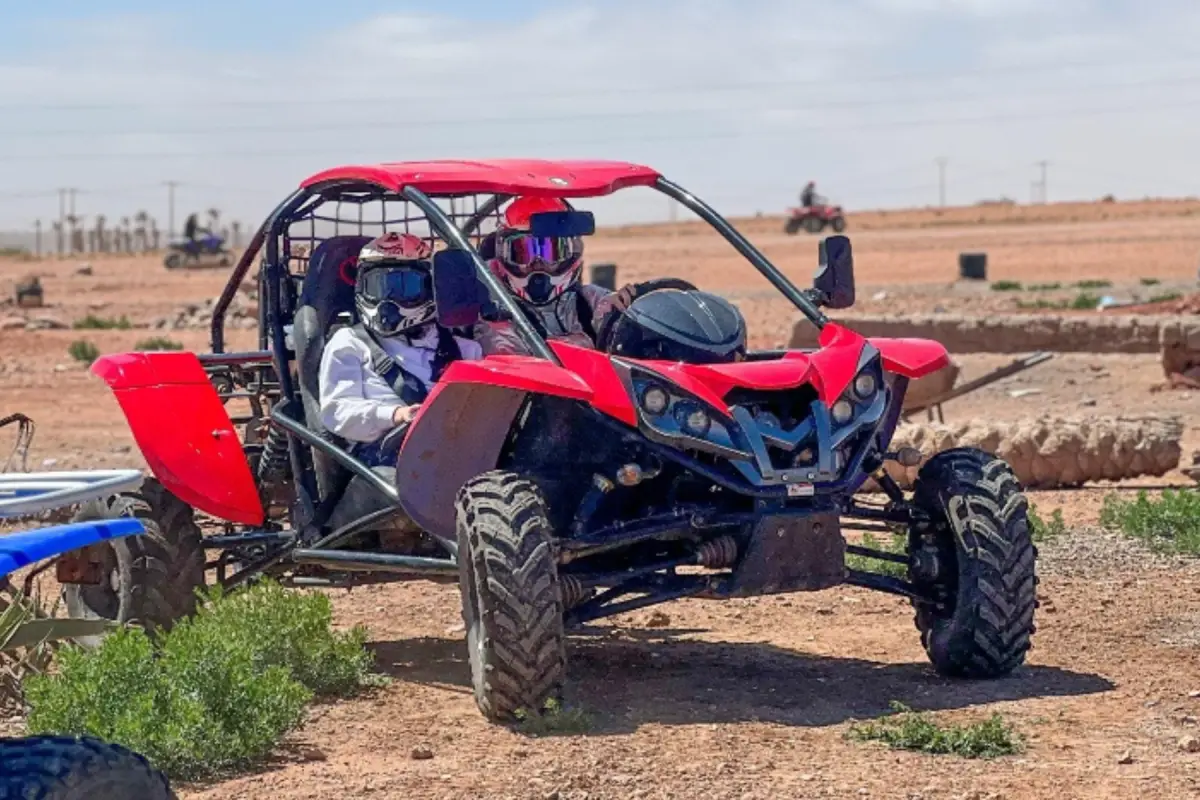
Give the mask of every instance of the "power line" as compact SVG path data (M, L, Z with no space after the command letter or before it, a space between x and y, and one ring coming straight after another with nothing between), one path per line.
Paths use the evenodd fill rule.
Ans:
M423 93L406 93L401 95L321 98L317 97L262 98L253 99L204 101L196 98L181 99L169 98L152 102L92 103L0 103L2 110L50 110L54 111L121 110L184 106L190 109L251 107L359 105L366 103L374 104L419 99L443 99L444 91L431 90ZM948 71L944 69L880 74L836 83L840 92L853 87L915 80L926 84L932 79L954 80L964 77L995 75L1045 74L1080 69L1105 68L1124 71L1137 67L1172 67L1200 65L1200 61L1193 57L1174 60L1114 63L1110 60L1067 62L1059 64L1008 64ZM722 84L653 86L644 84L628 87L598 88L587 91L587 97L630 96L664 93L742 92L747 90L831 85L830 77L775 81L757 81ZM577 98L581 93L575 89L558 91L505 92L505 98Z
M861 125L849 126L840 122L791 126L781 131L745 130L693 134L685 133L573 140L571 144L575 148L663 141L676 142L741 139L750 140L794 137L798 132L829 130L850 134L876 130L891 132L903 128L917 128L938 125L968 125L1057 118L1069 118L1152 111L1175 110L1200 106L1199 99L1155 105L1078 109L1057 109L1037 112L983 115L971 117L946 117L887 120ZM179 152L133 152L121 153L103 152L8 154L0 156L0 162L55 160L130 159L137 160L229 157L286 158L327 155L329 147L283 150L276 148L249 150L227 150ZM511 143L525 148L562 143L548 140L537 142L523 137ZM500 149L511 145L494 140L493 145ZM349 160L377 160L377 157ZM397 123L396 128L405 128L404 123Z
M308 133L359 130L417 129L448 126L514 124L520 125L620 119L638 119L690 115L743 113L767 110L762 104L733 107L727 105L668 109L661 108L614 111L559 113L542 116L470 117L407 120L391 122L352 120L313 124L302 124L273 122L174 128L134 128L98 130L94 127L0 131L0 136L15 138L39 138L75 136L172 135L201 135L248 132L286 133L291 136ZM860 100L836 100L805 103L797 112L842 109L856 109L895 105L962 103L981 99L978 94L951 96L941 94L924 97L889 97ZM1120 88L1141 89L1152 86L1200 83L1200 75L1163 79L1090 84L1071 88L1071 92L1100 91L1107 93ZM1058 96L1061 90L1021 92L1020 100L1041 96Z

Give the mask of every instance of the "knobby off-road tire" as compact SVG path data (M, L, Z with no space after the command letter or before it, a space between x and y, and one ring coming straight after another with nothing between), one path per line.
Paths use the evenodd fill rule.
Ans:
M519 711L539 713L548 700L559 698L565 678L565 637L562 605L549 517L542 493L533 482L513 472L492 470L465 483L458 496L456 526L459 549L460 585L474 692L478 706L489 721L513 720Z
M114 540L105 545L105 582L99 585L71 584L64 586L64 599L71 616L111 619L123 623L134 623L150 629L170 629L176 620L191 615L196 609L196 589L205 586L205 556L200 531L194 521L192 508L169 492L153 478L147 478L138 492L124 493L88 503L75 515L75 521L135 517L145 525L145 534Z
M185 256L181 253L169 253L164 260L164 267L169 270L179 269L184 266Z
M126 748L90 737L63 737L39 736L16 739L0 739L0 800L16 799L27 800L175 800L176 796L170 788L167 778L142 756Z
M795 235L801 230L802 224L801 220L793 217L788 219L785 224L784 232L788 235Z
M836 216L830 221L831 228L835 233L839 234L845 231L846 227L846 219L842 216Z
M820 218L816 216L810 216L804 219L804 227L806 231L812 234L817 234L821 232L825 226L825 222Z
M916 603L916 623L929 658L939 673L949 676L971 678L994 678L1006 675L1023 663L1033 633L1036 601L1035 550L1028 527L1026 496L1008 464L978 449L957 449L939 453L922 467L914 487L914 503L933 519L942 574L939 579L948 589L947 608L940 611L927 604Z

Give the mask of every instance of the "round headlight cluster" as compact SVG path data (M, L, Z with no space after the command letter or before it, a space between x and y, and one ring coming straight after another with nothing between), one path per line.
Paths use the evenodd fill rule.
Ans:
M849 422L853 416L853 406L849 400L843 398L835 402L831 410L831 415L834 422L839 425L843 425Z
M868 400L875 394L877 387L877 382L874 375L868 372L863 372L856 377L854 382L853 389L856 396L861 400Z
M703 436L708 433L711 426L711 419L709 415L703 408L689 403L682 403L677 406L675 416L677 421L686 433L695 436Z
M670 401L668 393L662 388L658 386L652 385L643 391L641 398L641 407L648 413L654 415L659 415L666 411Z

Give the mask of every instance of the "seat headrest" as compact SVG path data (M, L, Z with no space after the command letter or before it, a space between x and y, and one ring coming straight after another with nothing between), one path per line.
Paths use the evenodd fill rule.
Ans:
M300 306L310 306L317 311L319 325L323 331L327 330L339 313L346 312L354 313L354 290L357 271L357 258L361 249L373 238L368 236L335 236L322 242L312 251L301 291Z

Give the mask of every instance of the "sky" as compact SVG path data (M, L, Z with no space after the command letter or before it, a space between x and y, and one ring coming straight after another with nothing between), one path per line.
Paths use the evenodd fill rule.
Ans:
M752 0L388 0L217 0L179 5L148 0L0 1L0 230L23 229L58 217L59 187L76 187L77 213L117 218L145 208L166 224L167 181L178 181L176 223L189 211L216 207L254 226L307 175L336 164L435 158L554 157L610 158L648 163L730 215L783 212L810 177L820 191L852 209L930 205L939 202L938 158L945 158L945 200L953 205L1003 197L1029 201L1040 161L1048 161L1046 196L1052 200L1200 195L1200 162L1194 155L1200 112L1200 5L1193 0ZM593 203L600 224L665 219L670 203L648 189Z

